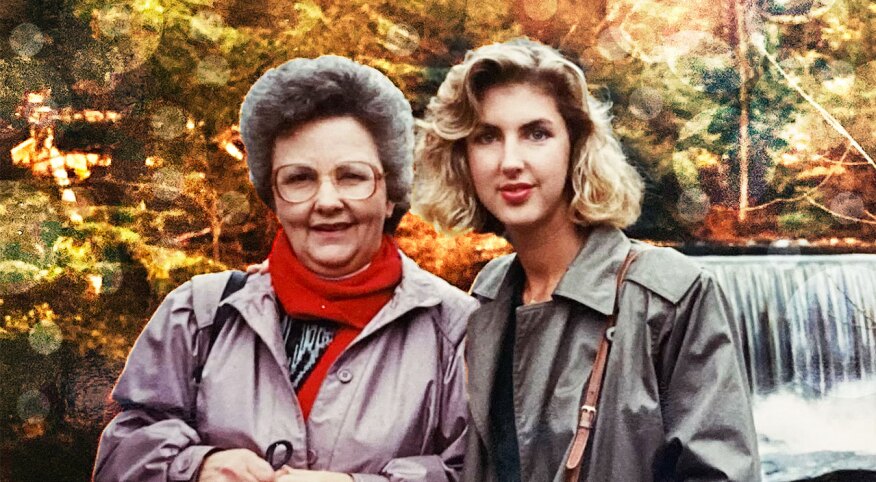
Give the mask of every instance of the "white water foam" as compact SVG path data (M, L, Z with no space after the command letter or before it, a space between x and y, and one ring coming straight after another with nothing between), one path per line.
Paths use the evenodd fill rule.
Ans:
M774 453L806 453L823 451L864 453L876 455L876 379L840 383L820 398L808 399L790 389L781 389L771 394L756 396L754 400L755 425L759 435L760 451L762 455Z

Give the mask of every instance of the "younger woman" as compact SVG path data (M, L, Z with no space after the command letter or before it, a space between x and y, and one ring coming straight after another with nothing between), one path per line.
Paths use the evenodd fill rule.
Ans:
M643 184L626 160L609 124L608 107L589 96L582 70L550 48L528 40L481 47L452 69L428 108L416 155L414 208L426 219L449 231L493 232L507 236L517 252L487 264L475 282L472 293L483 303L470 320L467 351L470 422L463 479L468 481L653 480L759 480L760 471L738 326L728 317L729 307L714 278L675 250L649 248L626 237L622 231L639 216ZM601 381L601 395L583 395L592 369L596 370L591 390ZM596 352L611 347L602 378ZM616 330L606 328L614 315ZM630 269L619 276L626 261Z

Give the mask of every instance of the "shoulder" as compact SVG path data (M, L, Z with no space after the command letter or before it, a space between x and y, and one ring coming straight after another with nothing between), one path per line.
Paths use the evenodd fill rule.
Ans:
M699 263L671 248L651 247L642 243L634 242L634 250L640 252L630 267L626 279L637 284L674 304L679 303L686 294L697 285L707 280L709 276Z
M428 297L434 297L437 301L433 308L436 312L435 320L443 334L455 344L461 340L464 334L469 315L477 308L477 301L463 291L437 276L420 267L412 260L405 257L404 276L417 284L417 291Z
M197 328L203 328L212 323L217 309L223 297L224 292L234 271L224 271L197 275L168 294L163 303L169 305L173 311L185 310L192 314ZM269 274L247 275L243 283L233 291L244 292L251 297L272 291ZM231 293L227 299L231 299Z
M230 276L233 271L225 271L198 275L174 289L166 296L146 327L156 329L160 327L153 325L195 325L189 327L191 331L201 328L212 320L220 297Z
M190 346L190 341L199 328L193 313L193 282L189 280L176 288L167 295L153 313L137 338L130 354L128 364L135 362L151 363L155 354L170 351L184 353Z
M169 323L173 321L180 322L184 320L187 322L193 311L193 300L195 287L192 279L177 287L167 294L150 320L148 327L157 323Z
M516 253L512 253L495 258L487 263L481 270L476 277L471 289L472 294L480 297L484 297L494 299L516 257Z
M221 271L219 272L208 273L196 275L192 278L191 283L204 286L212 286L217 289L222 289L222 288L233 271Z
M147 344L182 343L188 345L186 341L194 338L198 332L212 325L225 288L233 271L219 272L197 275L171 291L163 300L141 332L140 336ZM252 275L247 277L245 283L235 294L238 298L242 295L248 297L235 306L252 305L251 301L267 294L272 297L269 275ZM225 300L231 300L233 295L229 295Z
M209 273L194 276L190 282L190 300L198 326L202 328L210 324L214 318L216 310L226 286L230 278L234 271L223 271L221 272ZM245 280L249 283L250 279Z

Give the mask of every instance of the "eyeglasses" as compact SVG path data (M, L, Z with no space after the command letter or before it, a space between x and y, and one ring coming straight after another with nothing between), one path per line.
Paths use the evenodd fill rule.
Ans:
M338 163L327 175L340 197L349 200L363 200L369 198L375 193L378 181L384 178L384 174L371 164L359 161ZM282 166L274 171L274 186L279 196L284 200L291 203L298 203L307 201L313 198L321 187L323 175L309 164L297 163Z

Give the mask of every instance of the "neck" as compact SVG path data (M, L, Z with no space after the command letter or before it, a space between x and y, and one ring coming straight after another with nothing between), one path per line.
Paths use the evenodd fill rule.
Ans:
M525 304L547 301L551 299L551 295L568 268L586 241L587 235L573 223L564 223L560 229L548 231L540 230L530 233L510 233L510 237L526 277L523 298Z

